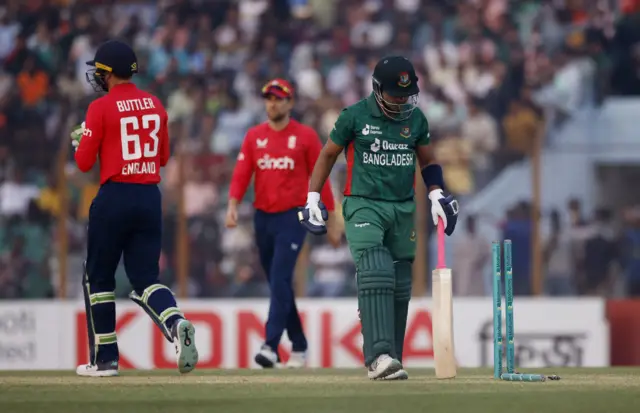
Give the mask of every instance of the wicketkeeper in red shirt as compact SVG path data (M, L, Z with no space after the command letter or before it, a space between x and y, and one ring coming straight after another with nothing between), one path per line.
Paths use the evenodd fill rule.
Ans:
M290 118L290 113L293 107L293 88L286 80L274 79L266 84L262 90L268 121L250 129L247 133L237 160L231 183L226 221L226 227L236 227L238 214L237 209L249 185L251 178L255 176L255 210L254 222L256 238L261 263L269 282L271 295L269 313L266 325L266 341L254 360L265 369L277 366L280 360L278 348L284 330L292 342L292 352L286 367L296 368L306 366L307 343L295 302L293 287L294 268L305 238L306 230L298 221L298 212L306 203L305 194L308 188L309 178L322 147L319 137L313 129ZM329 241L335 246L340 244L341 230L331 216L334 209L334 200L329 182L322 189L321 197L329 213L329 226L318 230L327 234Z
M178 308L173 293L158 280L162 225L161 194L157 185L160 181L160 168L166 165L169 158L169 143L166 111L158 98L137 88L130 80L139 69L135 53L127 44L117 41L108 41L98 48L94 60L86 63L92 67L87 73L87 79L97 92L109 92L89 105L85 122L71 134L76 163L82 172L90 171L98 159L100 166L101 186L91 205L89 215L87 255L83 283L90 355L89 363L78 366L77 375L94 377L118 375L119 356L116 333L115 272L122 256L127 276L133 288L129 297L146 311L168 340L175 345L179 371L184 374L194 369L198 359L194 336L194 328Z

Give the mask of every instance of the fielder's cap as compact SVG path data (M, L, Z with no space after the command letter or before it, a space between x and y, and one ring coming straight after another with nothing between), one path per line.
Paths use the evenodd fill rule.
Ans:
M262 96L266 98L270 95L274 96L281 99L293 98L294 90L290 83L283 79L276 78L270 81L263 86L262 91Z
M93 66L97 69L112 73L119 77L127 78L138 72L137 58L135 53L131 47L125 43L117 40L110 40L100 45L97 50L93 60L86 62L86 65Z
M376 65L374 69L373 76L374 80L382 86L382 91L394 97L405 97L415 95L419 93L418 80L412 63L407 58L400 56L389 56L380 60Z

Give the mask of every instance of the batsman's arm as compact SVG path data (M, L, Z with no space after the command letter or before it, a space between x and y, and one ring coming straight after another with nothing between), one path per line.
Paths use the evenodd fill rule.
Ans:
M416 151L421 170L421 174L429 192L440 189L444 189L444 180L441 166L436 162L433 145L422 145L417 147Z
M438 225L439 221L443 222L445 234L450 236L454 232L459 211L459 207L458 203L452 195L445 196L443 192L446 188L445 187L444 177L442 168L437 162L433 145L430 145L430 135L427 121L423 114L424 124L424 128L416 143L416 150L417 156L421 169L421 173L424 183L428 190L428 197L431 202L431 213L434 225Z
M429 193L435 190L445 190L443 172L441 166L437 163L435 155L434 147L431 143L430 138L430 128L427 119L421 111L420 114L422 118L422 126L421 131L416 143L416 152L421 171L422 176Z
M322 151L322 145L319 137L316 132L312 130L312 132L308 138L309 140L309 144L306 151L306 160L309 170L309 174L311 175ZM335 203L331 186L330 181L326 179L321 191L321 199L327 209L330 213L335 210ZM332 162L330 169L333 165Z
M310 193L319 193L322 189L338 157L346 146L353 140L353 119L348 109L343 109L338 118L327 142L321 150L311 175L309 189Z
M85 127L77 150L75 153L75 159L79 169L83 172L87 172L91 170L96 162L103 137L103 118L104 114L100 104L101 100L96 100L91 103L88 108L85 123Z
M324 186L338 157L341 153L344 147L338 145L329 139L320 152L310 178L309 192L315 192L320 193Z

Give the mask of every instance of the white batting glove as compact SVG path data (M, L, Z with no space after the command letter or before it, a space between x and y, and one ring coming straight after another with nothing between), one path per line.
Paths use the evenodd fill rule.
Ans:
M316 192L309 192L306 205L304 209L298 213L300 223L309 231L317 235L320 235L326 233L326 222L328 218L328 213L326 208L320 201L320 194Z
M441 189L435 189L430 192L428 196L431 202L431 214L434 225L437 226L439 218L442 219L445 229L447 225L447 216L444 210L442 205L439 200L445 198Z
M437 189L430 192L428 196L431 202L431 213L434 224L437 226L439 219L442 219L446 235L450 235L454 232L456 225L459 212L459 206L458 202L452 195L444 196L442 189Z
M319 204L320 202L320 193L315 192L308 193L307 203L305 208L309 210L309 222L315 225L325 225L325 221L323 217L322 211Z

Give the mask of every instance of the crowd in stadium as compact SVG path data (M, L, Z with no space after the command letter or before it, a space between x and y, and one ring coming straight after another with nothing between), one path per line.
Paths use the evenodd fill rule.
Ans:
M386 0L86 1L9 1L0 7L0 298L53 297L59 282L58 242L60 230L68 234L68 297L79 297L89 205L98 188L96 173L80 174L73 162L68 137L71 127L80 123L95 93L85 81L86 62L92 58L98 45L109 38L121 38L136 48L140 71L133 81L163 99L169 115L172 152L182 152L186 169L182 178L175 155L163 172L165 227L161 269L164 282L175 283L177 195L184 194L189 238L189 297L266 297L267 290L253 246L251 196L244 200L239 227L229 231L222 227L230 173L247 128L266 119L259 88L275 76L290 79L296 88L295 118L312 126L325 140L342 108L370 94L372 67L382 55L399 54L411 58L419 74L421 91L419 105L429 119L432 140L449 189L463 204L509 164L527 156L544 123L560 124L581 104L598 104L609 95L640 95L640 1L448 0ZM580 199L550 215L554 230L544 244L548 293L561 295L613 293L616 277L601 276L617 266L619 275L638 265L621 246L621 236L638 231L639 214L629 211L622 232L613 230L611 211L599 210L592 219L579 212ZM346 244L336 250L319 238L312 238L307 295L338 296L354 294L353 267ZM474 231L474 217L464 216L464 206L458 248L470 258L459 270L473 273L476 260L486 260L491 248ZM505 227L529 220L525 201L504 217ZM487 295L480 282L457 291L461 295ZM344 167L337 168L331 179L338 191L343 187ZM130 290L121 267L117 294L122 297ZM61 197L59 180L67 181L68 197ZM570 223L558 218L570 209L575 217ZM61 214L67 215L66 229L57 225ZM626 293L640 294L637 286L625 287Z

